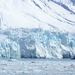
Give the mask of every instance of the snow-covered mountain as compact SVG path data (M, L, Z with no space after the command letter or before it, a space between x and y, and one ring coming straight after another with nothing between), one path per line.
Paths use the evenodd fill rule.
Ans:
M75 57L75 0L10 0L4 1L6 0L0 0L0 57L17 58L24 57L37 57L56 58L71 58Z
M2 28L12 27L15 28L15 27L18 28L22 27L25 28L23 27L32 28L38 28L39 26L44 29L48 29L56 27L57 29L61 30L65 30L70 32L70 31L74 32L75 28L74 26L75 24L75 7L71 0L10 0L4 1L6 0L0 0L0 15L3 25L2 23Z

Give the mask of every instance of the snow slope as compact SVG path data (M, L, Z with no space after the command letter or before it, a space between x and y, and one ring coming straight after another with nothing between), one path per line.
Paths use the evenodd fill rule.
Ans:
M59 29L60 30L65 30L70 32L74 32L75 28L74 25L75 27L75 7L71 1L72 0L15 0L17 1L13 0L9 0L5 1L6 0L0 0L0 12L2 23L3 23L2 28L12 27L15 28L15 27L18 28L22 27L33 28L38 28L39 26L43 28L44 29L49 29L53 27L53 26ZM66 8L65 10L66 7L70 10L71 10L73 11L68 11ZM62 6L63 3L63 6L66 6L64 7L62 7ZM60 3L61 5L57 4Z
M6 0L0 0L0 34L1 38L0 43L0 57L17 58L23 57L24 58L28 57L33 58L31 57L36 57L41 58L39 57L48 58L74 58L75 56L75 22L75 2L72 0L10 0L4 1Z

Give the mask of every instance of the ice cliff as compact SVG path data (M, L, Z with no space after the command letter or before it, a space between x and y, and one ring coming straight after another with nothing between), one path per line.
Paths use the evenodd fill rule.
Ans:
M21 29L11 29L5 30L3 31L2 29L0 36L0 57L16 58L73 58L75 55L75 33L61 32L62 31L58 32L52 32L48 30L44 30L40 28L33 29L29 29L25 28L26 29L22 28L19 28Z

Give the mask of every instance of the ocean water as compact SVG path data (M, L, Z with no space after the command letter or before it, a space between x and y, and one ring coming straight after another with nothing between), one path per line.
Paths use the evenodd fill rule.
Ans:
M75 75L75 60L67 59L18 59L20 60L14 59L9 59L11 60L7 59L6 60L4 59L0 59L0 75Z

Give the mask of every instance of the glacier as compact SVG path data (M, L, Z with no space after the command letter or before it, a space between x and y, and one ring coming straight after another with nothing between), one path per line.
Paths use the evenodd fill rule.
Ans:
M0 58L16 58L16 59L20 58L20 48L18 44L14 41L11 40L7 38L8 37L4 35L0 35Z
M75 33L61 32L62 31L58 32L54 32L54 31L52 32L48 30L44 30L40 28L35 28L37 29L33 28L31 29L25 28L21 28L17 29L19 28L15 29L17 28L13 29L2 30L0 36L0 57L16 58L55 58L53 59L57 58L61 59L62 58L73 58L75 55Z
M55 59L57 58L61 59L66 58L75 58L75 4L74 0L10 0L4 1L6 0L0 0L0 58L13 58L17 59L22 58L51 58Z

